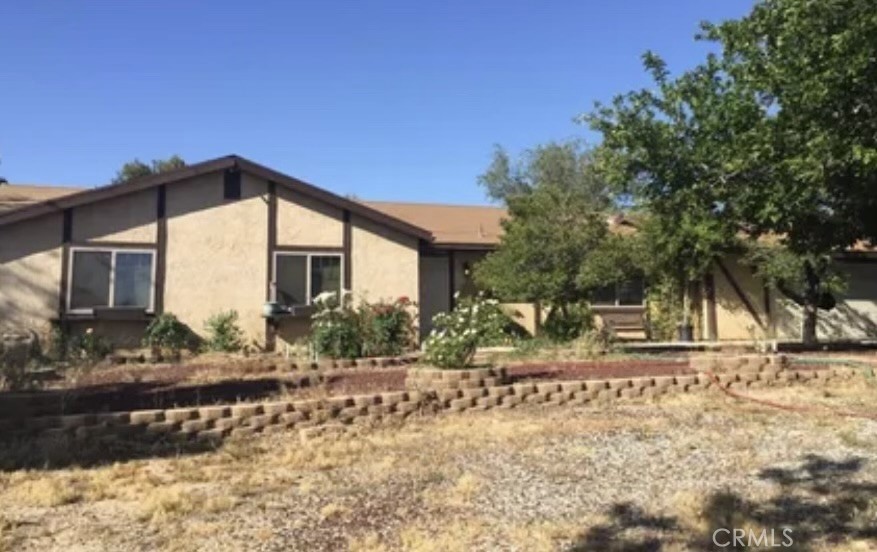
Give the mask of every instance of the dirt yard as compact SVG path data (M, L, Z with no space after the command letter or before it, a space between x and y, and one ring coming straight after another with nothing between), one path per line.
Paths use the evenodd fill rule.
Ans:
M877 550L877 387L860 379L825 389L801 386L760 391L757 396L781 402L814 406L813 412L795 413L730 399L716 392L606 407L536 407L408 421L403 426L356 430L360 433L302 442L296 432L226 443L214 451L93 467L0 472L0 546L10 550L269 550L436 551L519 550L639 551L726 550L710 543L715 529L775 530L774 544L783 542L782 528L790 529L793 546L782 550ZM864 415L845 417L828 414L828 408Z

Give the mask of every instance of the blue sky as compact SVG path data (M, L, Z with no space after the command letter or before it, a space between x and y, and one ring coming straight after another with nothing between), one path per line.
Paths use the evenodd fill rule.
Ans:
M739 17L749 10L752 0L472 1L199 1L152 0L148 2L34 0L4 4L0 42L0 173L12 182L94 186L106 183L121 164L135 156L145 160L179 153L190 163L234 152L333 191L365 198L466 203L487 202L475 178L488 165L494 143L515 152L542 142L572 138L597 139L572 119L617 93L649 84L640 62L640 54L650 48L665 57L674 71L698 63L707 47L692 40L699 21Z

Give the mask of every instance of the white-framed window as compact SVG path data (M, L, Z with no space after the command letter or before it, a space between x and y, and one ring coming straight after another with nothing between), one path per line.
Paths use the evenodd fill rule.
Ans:
M121 308L125 307L143 308L147 311L154 311L155 251L150 249L132 249L89 246L89 247L71 247L68 279L67 302L67 311L75 314L92 313L94 308Z
M322 293L328 291L340 293L342 289L343 258L340 253L313 252L275 252L273 281L276 302L286 306L299 306L312 304L313 298Z
M645 303L645 286L642 278L633 278L624 282L605 286L594 291L591 296L591 304L595 306L643 306Z

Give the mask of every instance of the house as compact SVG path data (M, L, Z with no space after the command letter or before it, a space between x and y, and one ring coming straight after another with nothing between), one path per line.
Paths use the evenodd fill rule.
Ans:
M171 312L198 333L209 316L234 308L249 342L270 350L303 337L309 329L309 304L319 292L350 289L356 297L374 301L405 296L419 303L421 332L429 331L432 316L453 307L455 292L474 292L470 268L499 244L505 210L496 207L353 201L235 155L229 156L121 184L85 190L11 185L0 186L0 328L30 329L45 336L54 323L75 333L90 327L120 345L136 345L148 321L157 313ZM800 311L787 300L769 292L738 259L729 256L695 290L696 335L700 339L749 341L772 336L793 341L800 337ZM849 289L836 312L822 318L821 337L835 339L877 339L877 255L860 250L844 261L851 274ZM644 283L633 279L627 284L604 289L594 297L594 310L623 336L646 337ZM534 332L541 314L533 304L507 305L522 326ZM269 300L296 307L290 316L264 318L262 306ZM624 220L611 220L610 225L624 225Z

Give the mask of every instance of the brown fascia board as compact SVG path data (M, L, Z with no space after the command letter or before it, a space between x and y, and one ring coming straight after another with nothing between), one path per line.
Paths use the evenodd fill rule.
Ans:
M235 166L234 156L228 156L188 166L159 174L139 178L120 184L111 184L70 194L59 198L40 202L25 207L0 214L0 226L79 206L96 202L152 188L161 185L198 176Z
M350 212L409 235L432 242L433 236L429 231L337 195L307 183L235 155L230 155L159 174L136 179L122 184L108 185L75 193L59 198L41 202L0 214L0 226L83 205L176 182L214 172L231 168L236 168L284 186L298 193Z

